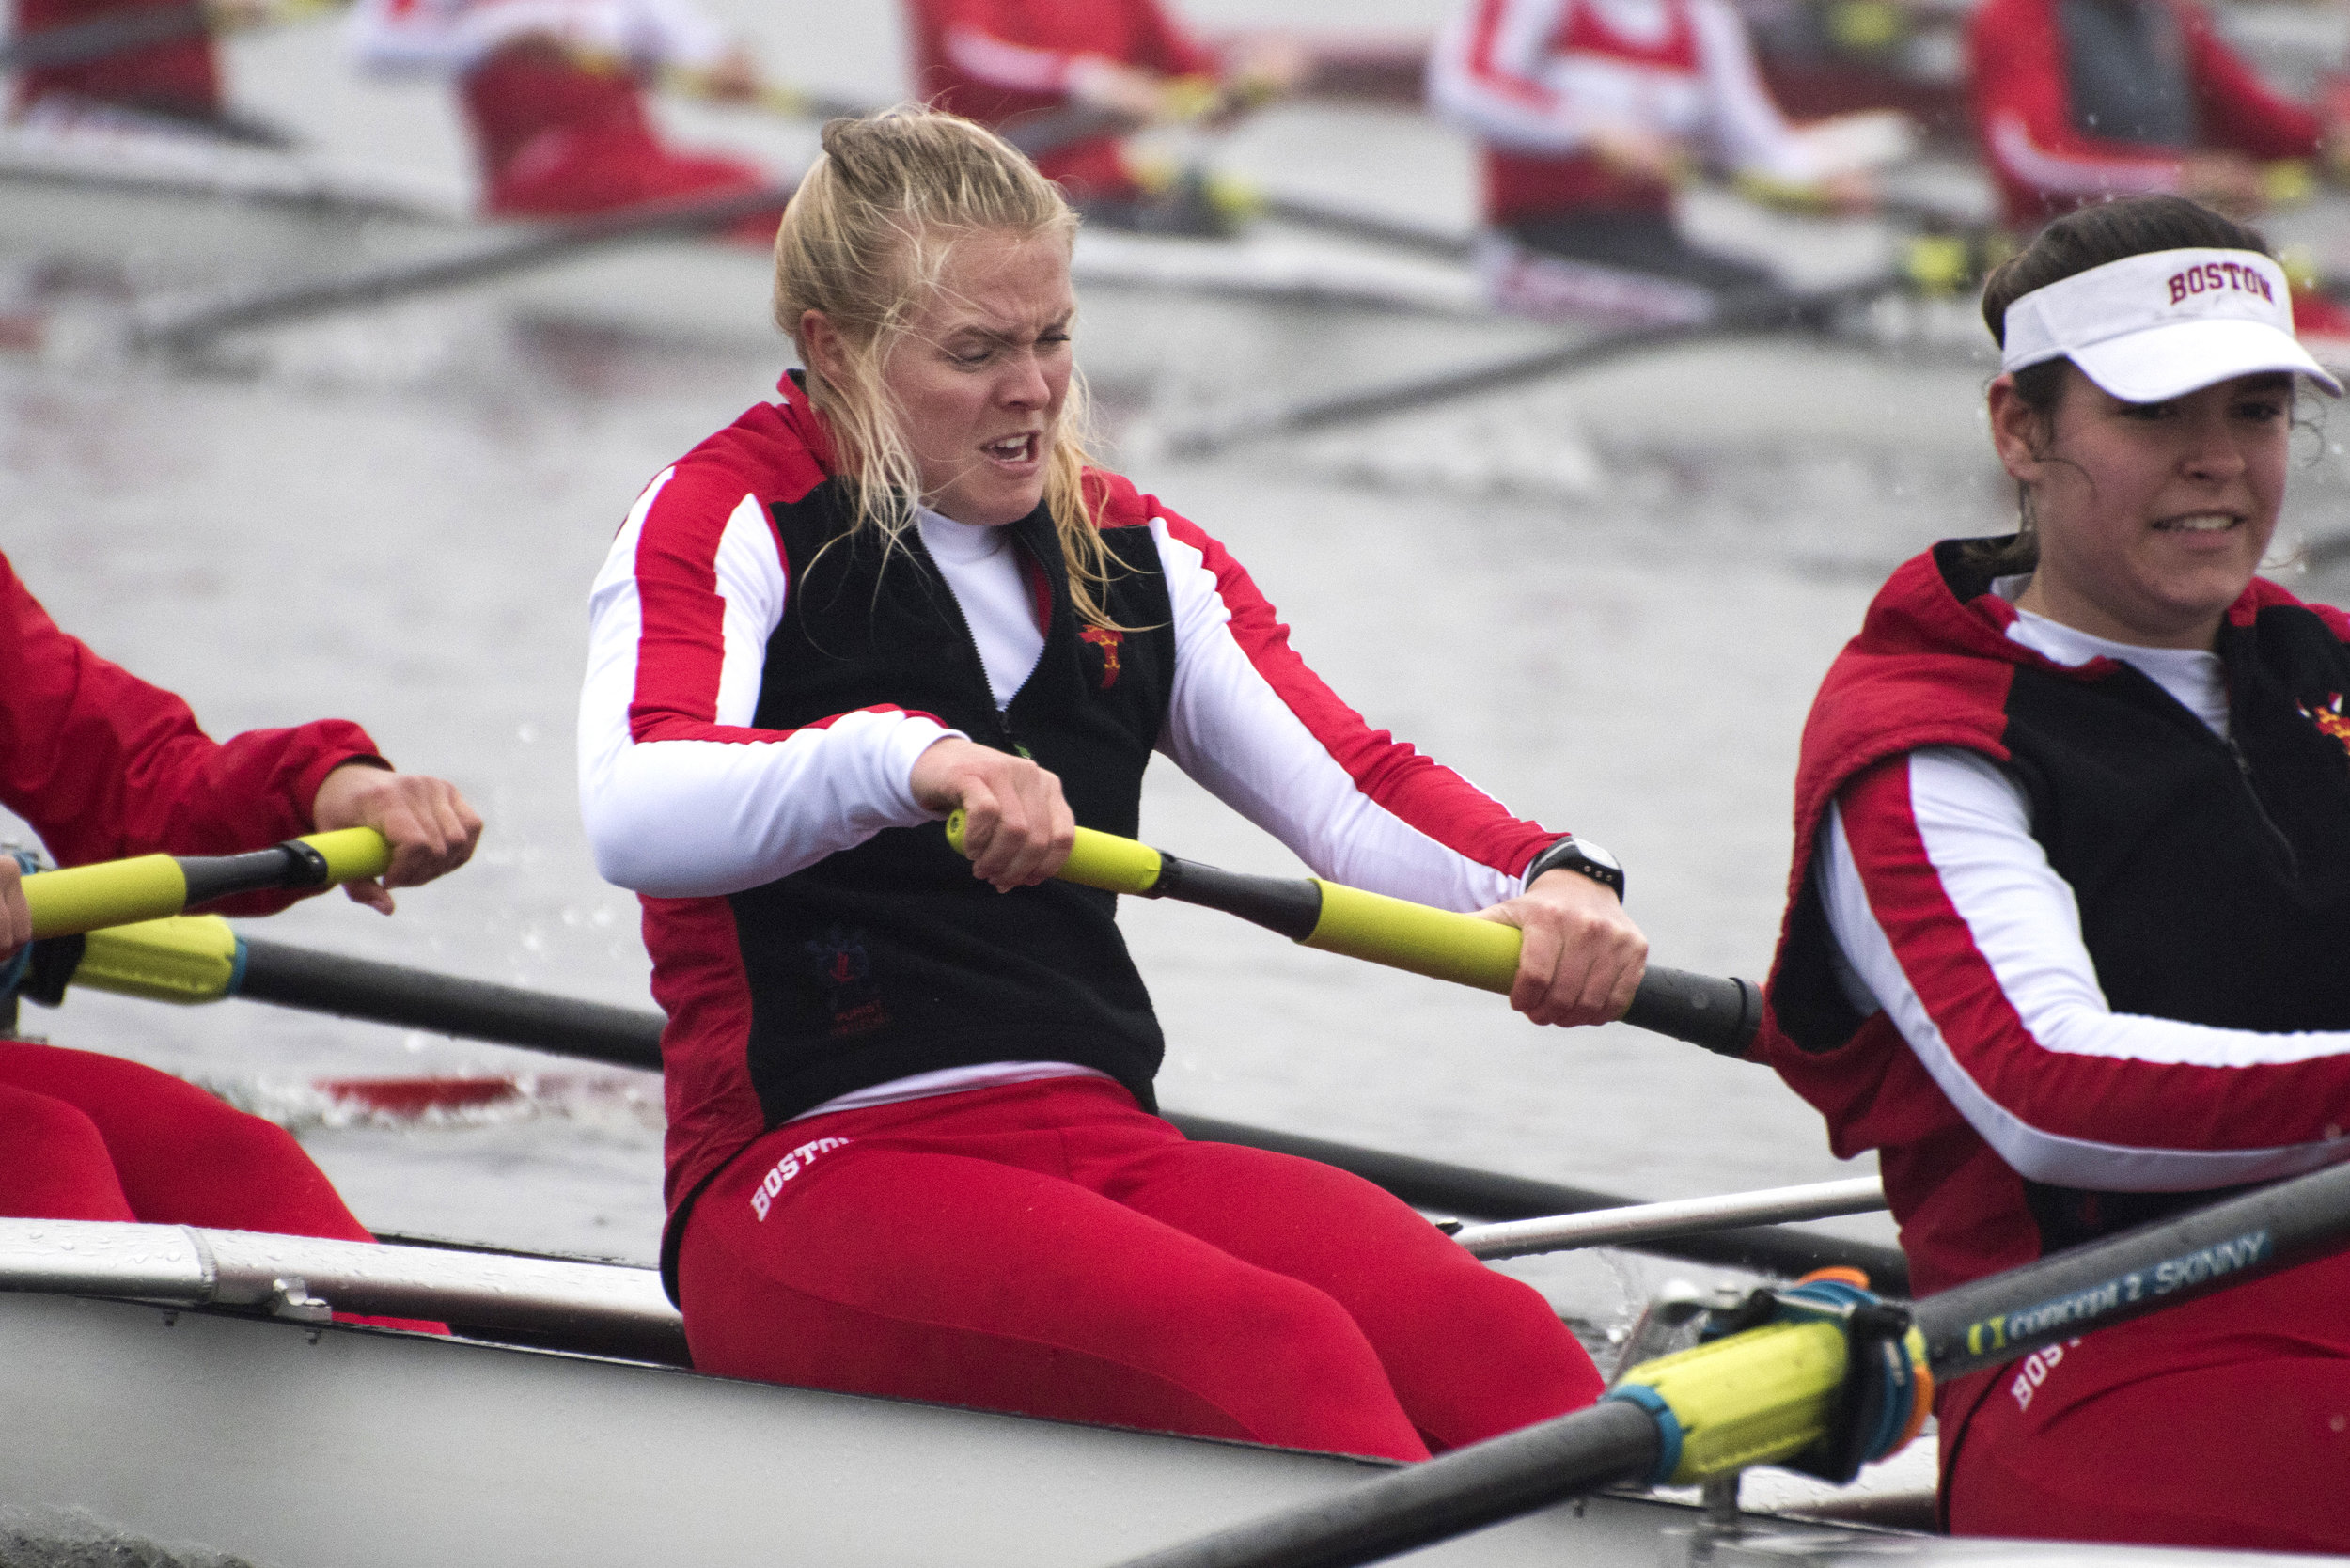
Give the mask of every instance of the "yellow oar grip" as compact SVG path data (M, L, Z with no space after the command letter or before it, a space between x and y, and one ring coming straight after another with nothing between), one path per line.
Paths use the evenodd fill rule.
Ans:
M1660 1396L1679 1426L1681 1454L1668 1482L1685 1485L1795 1456L1827 1433L1849 1356L1844 1329L1830 1321L1772 1324L1637 1366L1624 1374L1621 1383L1645 1385Z
M216 916L181 916L91 932L86 937L84 954L70 980L75 988L98 989L156 1000L191 1004L216 1000L229 994L239 979L239 940L227 921Z
M1434 908L1328 882L1321 882L1322 916L1303 945L1504 995L1511 990L1518 966L1522 937L1517 928L1470 916Z
M1162 864L1160 852L1143 843L1079 826L1075 831L1075 841L1068 859L1055 875L1058 879L1111 892L1145 896L1159 879ZM947 818L946 832L949 844L960 854L966 853L964 842L964 814L959 808Z
M327 861L330 884L380 876L388 869L391 857L389 844L377 830L364 826L304 836L301 840L318 851Z
M154 855L42 872L24 879L24 887L37 939L164 918L180 913L191 900L190 872L194 869L201 886L199 902L234 892L288 885L273 867L292 865L283 853L256 852L246 856L192 858L185 867L169 855ZM382 874L389 867L390 849L378 831L362 827L309 835L301 839L325 861L329 885ZM261 880L212 880L221 867L245 868L258 857ZM293 876L295 886L318 886Z
M175 915L186 904L186 877L172 856L154 855L43 872L25 878L24 889L32 917L34 937L40 938L89 930L94 927L153 919Z

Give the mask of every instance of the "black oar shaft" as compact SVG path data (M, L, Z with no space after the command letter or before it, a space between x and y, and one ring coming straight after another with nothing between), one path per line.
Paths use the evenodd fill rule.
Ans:
M1895 279L1879 277L1861 284L1817 291L1770 290L1726 300L1713 315L1700 321L1638 326L1583 337L1574 341L1492 359L1449 370L1282 404L1241 407L1166 435L1168 449L1183 455L1203 455L1249 442L1355 423L1604 366L1621 358L1684 342L1736 334L1817 328L1842 307L1893 288Z
M525 272L616 245L709 233L747 217L782 208L793 192L788 185L708 198L632 208L559 225L423 262L400 262L204 304L175 314L157 316L141 324L137 343L146 348L187 349L228 332L312 317Z
M1918 1302L1915 1320L1925 1336L1935 1377L1944 1380L2019 1356L2043 1346L2259 1278L2342 1247L2350 1229L2350 1163L2246 1194L2076 1248L2009 1275L1989 1277Z
M1159 876L1145 897L1166 898L1230 914L1299 942L1313 933L1322 915L1322 896L1319 885L1311 880L1236 873L1162 853Z
M19 71L76 65L137 49L208 35L212 20L201 5L146 8L78 24L23 32L0 42L0 71Z
M247 938L244 943L244 969L238 995L284 1006L548 1051L609 1064L659 1071L661 1015Z
M1351 1568L1452 1537L1648 1473L1657 1463L1660 1438L1654 1417L1632 1403L1612 1401L1380 1477L1293 1511L1131 1560L1121 1568Z
M1762 997L1760 986L1735 977L1716 977L1649 964L1633 1001L1621 1020L1625 1024L1697 1044L1715 1053L1744 1059L1752 1044L1762 1020Z

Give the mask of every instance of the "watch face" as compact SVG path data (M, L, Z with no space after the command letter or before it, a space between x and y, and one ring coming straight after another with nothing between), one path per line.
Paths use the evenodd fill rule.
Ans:
M1622 869L1617 858L1601 846L1587 839L1576 839L1574 844L1584 857L1595 864L1611 870L1621 872Z

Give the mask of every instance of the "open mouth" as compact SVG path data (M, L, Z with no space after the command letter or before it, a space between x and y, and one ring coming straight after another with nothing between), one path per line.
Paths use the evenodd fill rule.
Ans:
M1018 463L1033 460L1037 454L1038 433L1033 431L1001 438L984 445L980 450L993 461L1008 463Z
M2217 533L2226 531L2240 525L2242 519L2234 514L2220 512L2203 512L2165 519L2153 525L2155 531L2192 533Z

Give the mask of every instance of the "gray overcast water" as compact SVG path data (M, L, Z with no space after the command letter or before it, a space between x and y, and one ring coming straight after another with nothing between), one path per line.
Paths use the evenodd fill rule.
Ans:
M1795 738L1813 686L1888 568L1944 533L1999 528L2007 503L1977 412L1988 364L1965 354L1752 341L1661 353L1579 379L1205 463L1127 462L1136 479L1227 541L1283 611L1306 657L1353 703L1520 809L1617 850L1660 963L1761 978L1779 917ZM787 359L781 342L668 347L451 301L294 333L229 369L199 372L106 358L0 357L0 541L57 618L109 656L188 697L215 733L341 713L366 722L400 766L458 779L491 823L476 865L383 919L333 897L269 923L268 936L624 1004L648 1005L634 900L596 879L576 820L572 736L588 584L634 494L666 462L766 392ZM1198 909L1132 903L1123 917L1170 1035L1162 1095L1171 1106L1657 1198L1839 1176L1815 1117L1765 1072L1628 1029L1535 1030L1494 998L1311 952ZM654 1087L547 1058L237 1004L194 1011L80 994L26 1027L197 1076L290 1117L372 1226L650 1259L660 1218ZM1283 366L1434 364L1518 339L1488 329L1148 302L1098 300L1079 346L1104 376L1113 426L1153 405L1253 395ZM1400 112L1293 108L1240 133L1223 155L1295 186L1465 225L1471 210L1468 149L1448 133ZM339 151L461 185L465 159L446 104L431 86L358 86L341 76L328 35L307 30L240 42L232 62L242 96ZM409 1128L329 1124L301 1112L311 1079L523 1068L550 1075L540 1115ZM899 90L887 8L733 3L735 16L786 77L883 98ZM1243 870L1293 867L1283 851L1162 763L1148 784L1146 836L1184 855ZM2288 532L2321 537L2337 527L2343 465L2318 431ZM794 158L808 136L701 110L674 112L682 133ZM1589 1312L1615 1311L1622 1281L1599 1263L1526 1267ZM1359 25L1431 29L1434 0L1350 7ZM1223 0L1205 19L1267 18L1267 6ZM1889 1238L1881 1217L1840 1228Z

